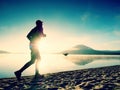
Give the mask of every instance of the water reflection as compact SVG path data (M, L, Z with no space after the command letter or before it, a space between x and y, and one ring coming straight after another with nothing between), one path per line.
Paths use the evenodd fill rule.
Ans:
M58 54L44 54L42 55L41 56L42 60L41 60L39 69L41 74L51 73L65 71L81 69L90 68L101 67L105 66L120 65L120 55L71 55L65 56L61 54L62 55ZM8 77L12 77L14 76L13 72L17 70L22 66L28 61L29 61L30 57L30 55L28 54L0 54L0 78ZM23 71L23 75L34 75L34 65L33 65L24 72Z
M89 64L93 62L97 62L102 61L100 60L104 61L109 60L106 62L110 63L109 62L115 62L115 60L118 60L119 64L120 62L120 55L70 55L65 59L69 60L74 63L78 65L84 65ZM100 61L98 61L98 60L99 60ZM110 60L111 60L112 61L110 61ZM99 64L100 63L98 63L98 64Z

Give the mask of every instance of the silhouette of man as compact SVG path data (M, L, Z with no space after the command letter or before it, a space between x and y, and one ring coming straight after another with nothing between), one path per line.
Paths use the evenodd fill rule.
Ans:
M24 65L21 69L15 72L14 73L18 81L22 80L21 79L21 76L22 72L30 66L35 63L36 60L36 66L35 64L36 68L35 66L36 70L35 73L35 77L39 75L39 72L38 65L41 58L40 55L38 48L38 44L37 46L39 39L40 41L41 37L46 37L46 34L43 33L43 26L42 28L43 22L41 20L37 20L36 23L36 27L35 27L28 33L27 37L30 41L30 45L31 55L31 60Z

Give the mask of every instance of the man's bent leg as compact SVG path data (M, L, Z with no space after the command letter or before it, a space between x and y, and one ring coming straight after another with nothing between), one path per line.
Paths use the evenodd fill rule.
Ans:
M18 80L19 82L21 79L21 73L30 66L35 62L35 60L34 55L31 59L31 61L27 62L21 69L15 72L14 72L16 77Z
M34 64L35 60L36 59L32 60L26 63L26 64L18 71L22 73L23 71L33 64Z

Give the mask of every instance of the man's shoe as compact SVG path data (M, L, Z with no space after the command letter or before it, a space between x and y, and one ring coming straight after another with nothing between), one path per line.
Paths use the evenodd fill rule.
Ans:
M35 74L33 79L36 80L45 78L44 77L44 75L36 74Z
M18 71L14 72L14 73L18 81L19 81L23 80L21 78L21 73Z

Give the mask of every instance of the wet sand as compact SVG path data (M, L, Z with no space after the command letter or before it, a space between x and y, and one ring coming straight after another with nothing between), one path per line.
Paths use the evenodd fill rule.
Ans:
M34 76L26 76L22 77L25 79L22 81L18 82L15 77L11 78L6 78L0 79L0 90L120 90L120 65L116 65L118 66L113 66L97 68L88 69L78 70L62 72L49 74L45 74L44 77L39 76L37 79L33 79Z

